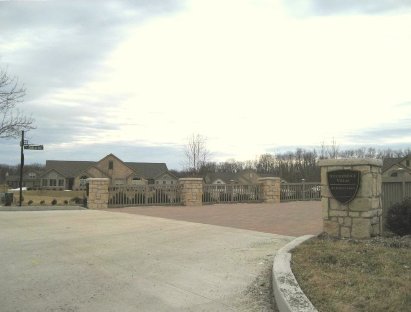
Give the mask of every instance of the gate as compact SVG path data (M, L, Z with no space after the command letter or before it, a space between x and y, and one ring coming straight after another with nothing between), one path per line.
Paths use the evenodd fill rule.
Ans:
M180 190L178 185L142 185L140 186L119 186L109 187L109 198L108 207L114 207L140 206L145 205L180 205Z
M385 212L393 205L403 200L408 197L411 197L411 181L404 181L400 182L396 181L395 182L383 181L382 186L382 201L383 211Z
M317 200L321 200L321 183L317 182L306 182L302 183L282 183L280 193L280 202L293 201L302 201Z
M261 189L260 184L252 184L248 185L240 184L207 184L203 186L203 196L202 200L203 204L222 203L229 203L252 202L262 202Z

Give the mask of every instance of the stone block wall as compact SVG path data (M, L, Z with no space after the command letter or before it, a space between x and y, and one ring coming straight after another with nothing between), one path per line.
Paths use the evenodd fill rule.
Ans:
M179 180L181 199L181 204L185 206L202 206L203 184L203 178L180 178Z
M264 177L266 178L261 178L258 180L261 186L261 189L262 199L264 203L280 203L280 197L281 179L277 177Z
M382 234L382 212L381 189L382 182L381 173L382 161L374 159L330 159L330 160L320 160L321 172L321 190L323 214L323 230L330 235L341 238L346 238L363 239ZM329 190L327 172L338 170L355 170L361 172L360 185L356 197L350 202L346 204L342 204L334 198Z
M105 209L108 207L109 191L108 189L109 185L109 179L105 178L90 178L86 180L89 185L89 188L87 202L87 207L90 209Z

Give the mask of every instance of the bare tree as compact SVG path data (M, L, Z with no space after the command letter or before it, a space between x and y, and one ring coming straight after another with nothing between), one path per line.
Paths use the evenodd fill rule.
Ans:
M184 150L186 158L186 166L188 170L193 172L198 173L203 165L204 165L208 162L210 157L210 153L207 148L206 143L206 138L199 134L194 134L188 138L188 142Z
M25 88L19 85L17 78L9 76L6 70L0 69L0 138L8 138L19 137L20 131L25 130L34 129L34 119L26 116L19 111L16 107L17 104L22 102L25 95Z

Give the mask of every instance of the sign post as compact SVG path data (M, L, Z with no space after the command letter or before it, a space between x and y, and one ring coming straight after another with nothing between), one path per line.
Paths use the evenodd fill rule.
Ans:
M19 206L22 206L22 201L23 197L22 193L23 177L24 157L24 151L25 149L30 150L44 150L44 146L42 145L30 144L27 142L29 141L24 139L24 130L22 130L22 135L20 144L21 148L21 155L20 172L20 176L19 185L20 193Z

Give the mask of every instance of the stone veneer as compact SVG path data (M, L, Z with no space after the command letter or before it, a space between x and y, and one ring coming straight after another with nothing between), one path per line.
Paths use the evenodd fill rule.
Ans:
M321 168L321 182L322 188L321 192L323 212L323 230L330 235L341 238L346 238L363 239L382 234L382 212L381 189L382 182L381 173L382 161L374 159L328 159L326 160L320 160L319 164ZM338 170L354 170L361 171L360 186L356 196L352 201L344 205L334 199L329 189L328 184L327 172Z
M106 209L108 206L109 193L108 189L109 185L109 178L90 178L86 180L89 186L88 189L87 207L90 209Z
M260 183L261 187L261 191L262 199L264 203L280 203L280 197L281 179L277 177L264 177L266 178L261 178L257 181Z
M181 204L185 206L202 206L203 184L203 178L180 178L179 180L181 199Z

